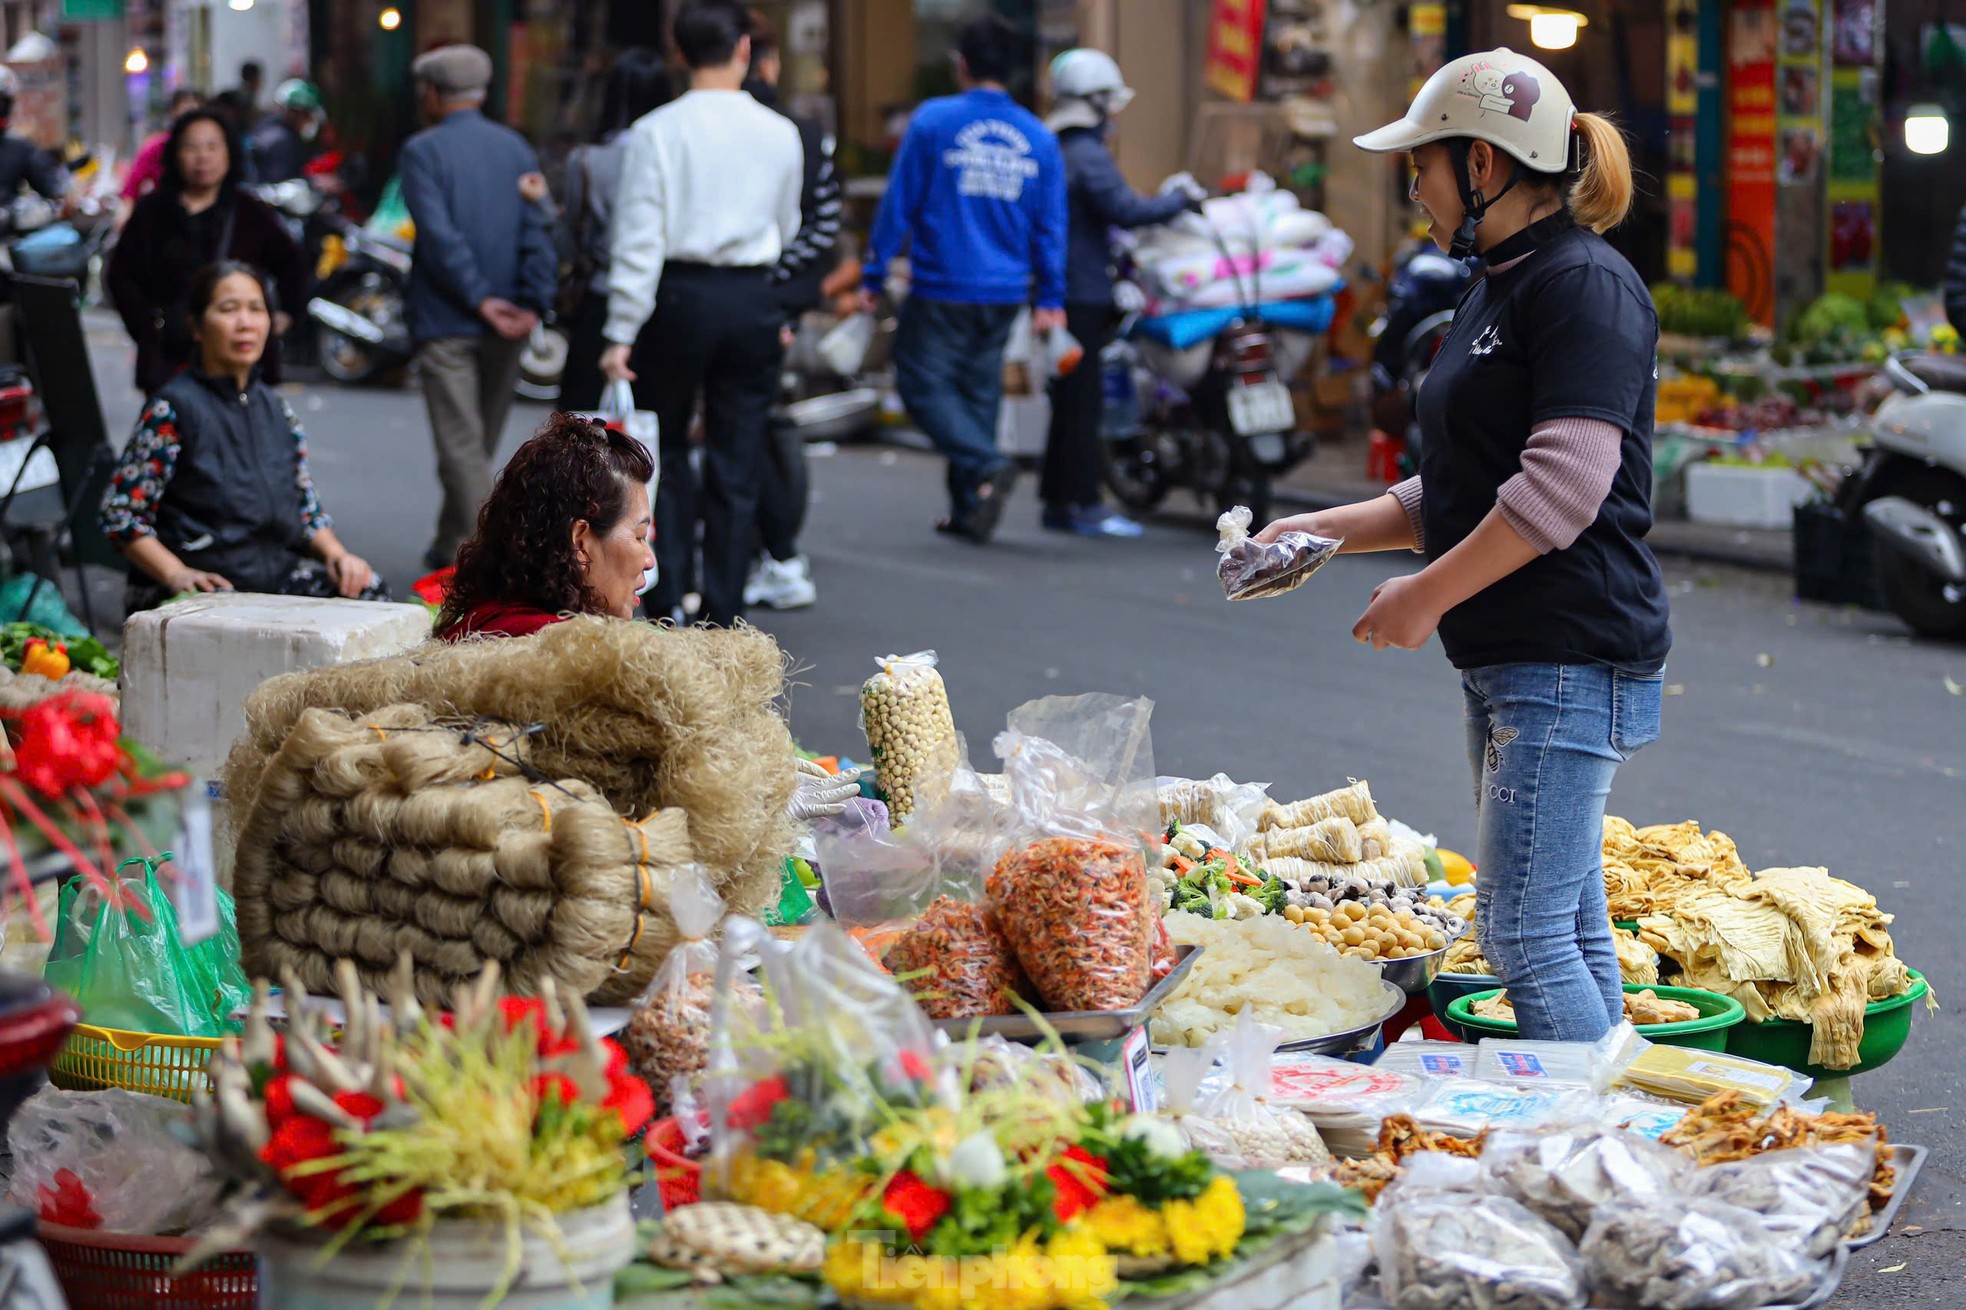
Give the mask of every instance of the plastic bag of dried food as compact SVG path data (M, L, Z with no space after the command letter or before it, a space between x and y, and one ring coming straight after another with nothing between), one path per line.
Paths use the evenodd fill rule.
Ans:
M905 656L887 655L879 661L880 671L863 685L861 696L861 725L892 820L896 825L905 823L913 812L920 783L946 775L958 762L956 729L945 686L933 650Z
M1762 1215L1772 1228L1792 1232L1795 1245L1818 1257L1830 1255L1847 1232L1869 1215L1869 1189L1876 1164L1876 1148L1872 1143L1857 1142L1821 1147L1792 1148L1699 1168L1690 1189L1693 1194L1724 1201Z
M1218 518L1218 574L1229 601L1275 597L1301 586L1339 550L1343 541L1299 531L1287 531L1270 544L1257 543L1250 535L1252 511L1239 505Z
M719 950L711 939L726 910L704 869L691 864L678 870L670 884L669 903L679 939L634 1007L619 1037L634 1070L649 1083L656 1100L658 1115L667 1115L677 1095L703 1072L708 1055ZM754 1003L757 994L747 975L739 973L732 983L746 1003Z
M1370 1225L1387 1310L1579 1310L1588 1302L1583 1263L1568 1238L1514 1200L1476 1190L1429 1185L1425 1177L1433 1169L1466 1176L1474 1163L1421 1153L1407 1161L1407 1175L1380 1194Z
M218 1217L223 1184L202 1152L182 1144L177 1134L190 1126L190 1108L173 1100L117 1089L77 1092L45 1087L21 1105L7 1126L7 1146L13 1160L7 1198L50 1221L68 1226L144 1236L184 1233Z
M1218 1035L1199 1047L1172 1047L1160 1057L1163 1095L1163 1112L1181 1132L1190 1149L1201 1151L1218 1158L1232 1158L1239 1154L1238 1144L1226 1127L1200 1112L1201 1089L1226 1045L1226 1038Z
M973 1052L966 1061L969 1072L969 1089L973 1092L1012 1087L1061 1105L1079 1105L1108 1099L1108 1091L1094 1070L1068 1050L1057 1046L1031 1047L994 1035L977 1039L968 1049Z
M1330 1163L1331 1155L1313 1122L1305 1114L1274 1103L1274 1061L1285 1034L1279 1029L1258 1023L1245 1011L1227 1037L1223 1053L1228 1083L1199 1101L1198 1112L1227 1131L1236 1144L1235 1162L1246 1168L1274 1168L1286 1165L1322 1165Z
M1200 825L1220 837L1219 845L1239 852L1254 834L1267 798L1267 784L1238 784L1223 773L1204 780L1164 777L1156 779L1162 829L1178 824L1184 827Z
M1104 694L1034 701L1014 712L995 746L1012 788L1013 842L986 879L988 897L1023 969L1049 1012L1122 1010L1137 1004L1152 985L1155 910L1145 855L1158 836L1159 810L1148 725L1153 702Z
M960 901L946 895L937 899L885 952L882 964L908 988L929 1017L940 1020L984 1017L1013 1013L1029 986L990 906Z
M1795 1304L1806 1300L1824 1277L1826 1263L1807 1254L1788 1233L1769 1226L1757 1214L1709 1197L1660 1196L1603 1207L1580 1246L1593 1288L1611 1304L1642 1310L1750 1310L1762 1306Z
M1600 1207L1639 1198L1678 1194L1688 1186L1694 1171L1691 1161L1677 1151L1607 1126L1593 1124L1532 1133L1504 1132L1491 1137L1482 1155L1483 1170L1492 1191L1512 1197L1576 1241L1584 1235Z

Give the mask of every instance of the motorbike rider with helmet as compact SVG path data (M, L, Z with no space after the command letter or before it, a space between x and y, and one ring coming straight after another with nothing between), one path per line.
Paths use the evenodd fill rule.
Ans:
M1408 442L1408 459L1417 458L1418 441L1413 438L1414 382L1431 362L1430 348L1436 340L1431 330L1422 341L1408 340L1429 320L1454 311L1479 266L1479 259L1453 260L1443 254L1425 234L1423 225L1415 242L1394 257L1394 272L1387 288L1387 310L1374 345L1371 379L1373 393L1372 420L1374 428Z
M273 98L277 111L252 129L247 143L254 169L254 180L262 185L303 178L306 165L315 152L315 144L324 118L322 97L315 85L303 79L291 78L282 82L275 90Z
M1366 151L1412 153L1412 196L1426 209L1435 241L1459 259L1480 252L1488 272L1466 295L1420 392L1421 473L1379 498L1270 524L1261 541L1294 528L1343 539L1345 551L1422 550L1426 568L1379 585L1352 635L1375 648L1418 649L1437 633L1463 684L1467 741L1477 797L1481 945L1511 997L1523 1039L1596 1041L1623 1018L1622 992L1600 863L1604 804L1618 766L1658 735L1670 630L1661 570L1647 545L1658 319L1644 282L1601 235L1627 217L1634 193L1628 149L1615 125L1577 109L1558 79L1542 64L1503 48L1454 60L1428 80L1403 118L1355 141Z
M69 201L70 179L66 170L51 153L9 130L14 107L21 90L20 77L10 68L0 65L0 207L10 205L17 197L23 183L45 199L66 209Z
M1116 319L1111 231L1165 223L1197 205L1206 192L1185 175L1170 179L1157 197L1136 193L1123 177L1106 142L1112 120L1134 97L1115 61L1102 51L1082 48L1065 51L1054 59L1050 71L1054 106L1045 124L1059 137L1069 198L1065 305L1066 327L1084 350L1080 365L1052 383L1050 420L1040 488L1045 529L1083 536L1139 537L1142 526L1105 506L1100 499L1106 452L1100 431L1103 403L1101 353L1112 338Z

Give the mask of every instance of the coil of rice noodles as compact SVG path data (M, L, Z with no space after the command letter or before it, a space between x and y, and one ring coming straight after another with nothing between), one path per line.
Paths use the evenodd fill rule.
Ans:
M402 953L411 957L419 998L444 1005L455 987L495 959L514 992L533 994L547 978L601 1004L623 1003L641 991L678 937L667 904L671 876L692 859L686 816L678 809L660 810L638 823L620 818L591 785L575 780L541 783L525 776L528 739L507 726L443 724L419 706L393 706L359 718L321 708L304 711L269 762L239 837L234 889L242 959L250 975L277 979L290 970L308 989L333 992L335 960L350 959L371 988L382 986Z

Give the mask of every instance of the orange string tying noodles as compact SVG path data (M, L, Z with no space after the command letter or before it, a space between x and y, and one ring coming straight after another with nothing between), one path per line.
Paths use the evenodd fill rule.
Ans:
M551 829L552 815L546 800L542 794L535 790L528 793L538 805L542 813L542 832L550 833Z

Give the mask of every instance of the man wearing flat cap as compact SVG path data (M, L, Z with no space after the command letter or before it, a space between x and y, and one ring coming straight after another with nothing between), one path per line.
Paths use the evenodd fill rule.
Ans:
M521 179L540 168L534 151L518 133L485 117L481 108L494 71L489 54L473 45L449 45L426 52L411 65L420 109L433 125L408 139L400 161L402 193L417 234L405 306L433 436L443 502L426 563L433 569L449 564L473 529L479 507L491 490L492 467L513 398L526 342L556 293L557 259L546 221L521 193Z

